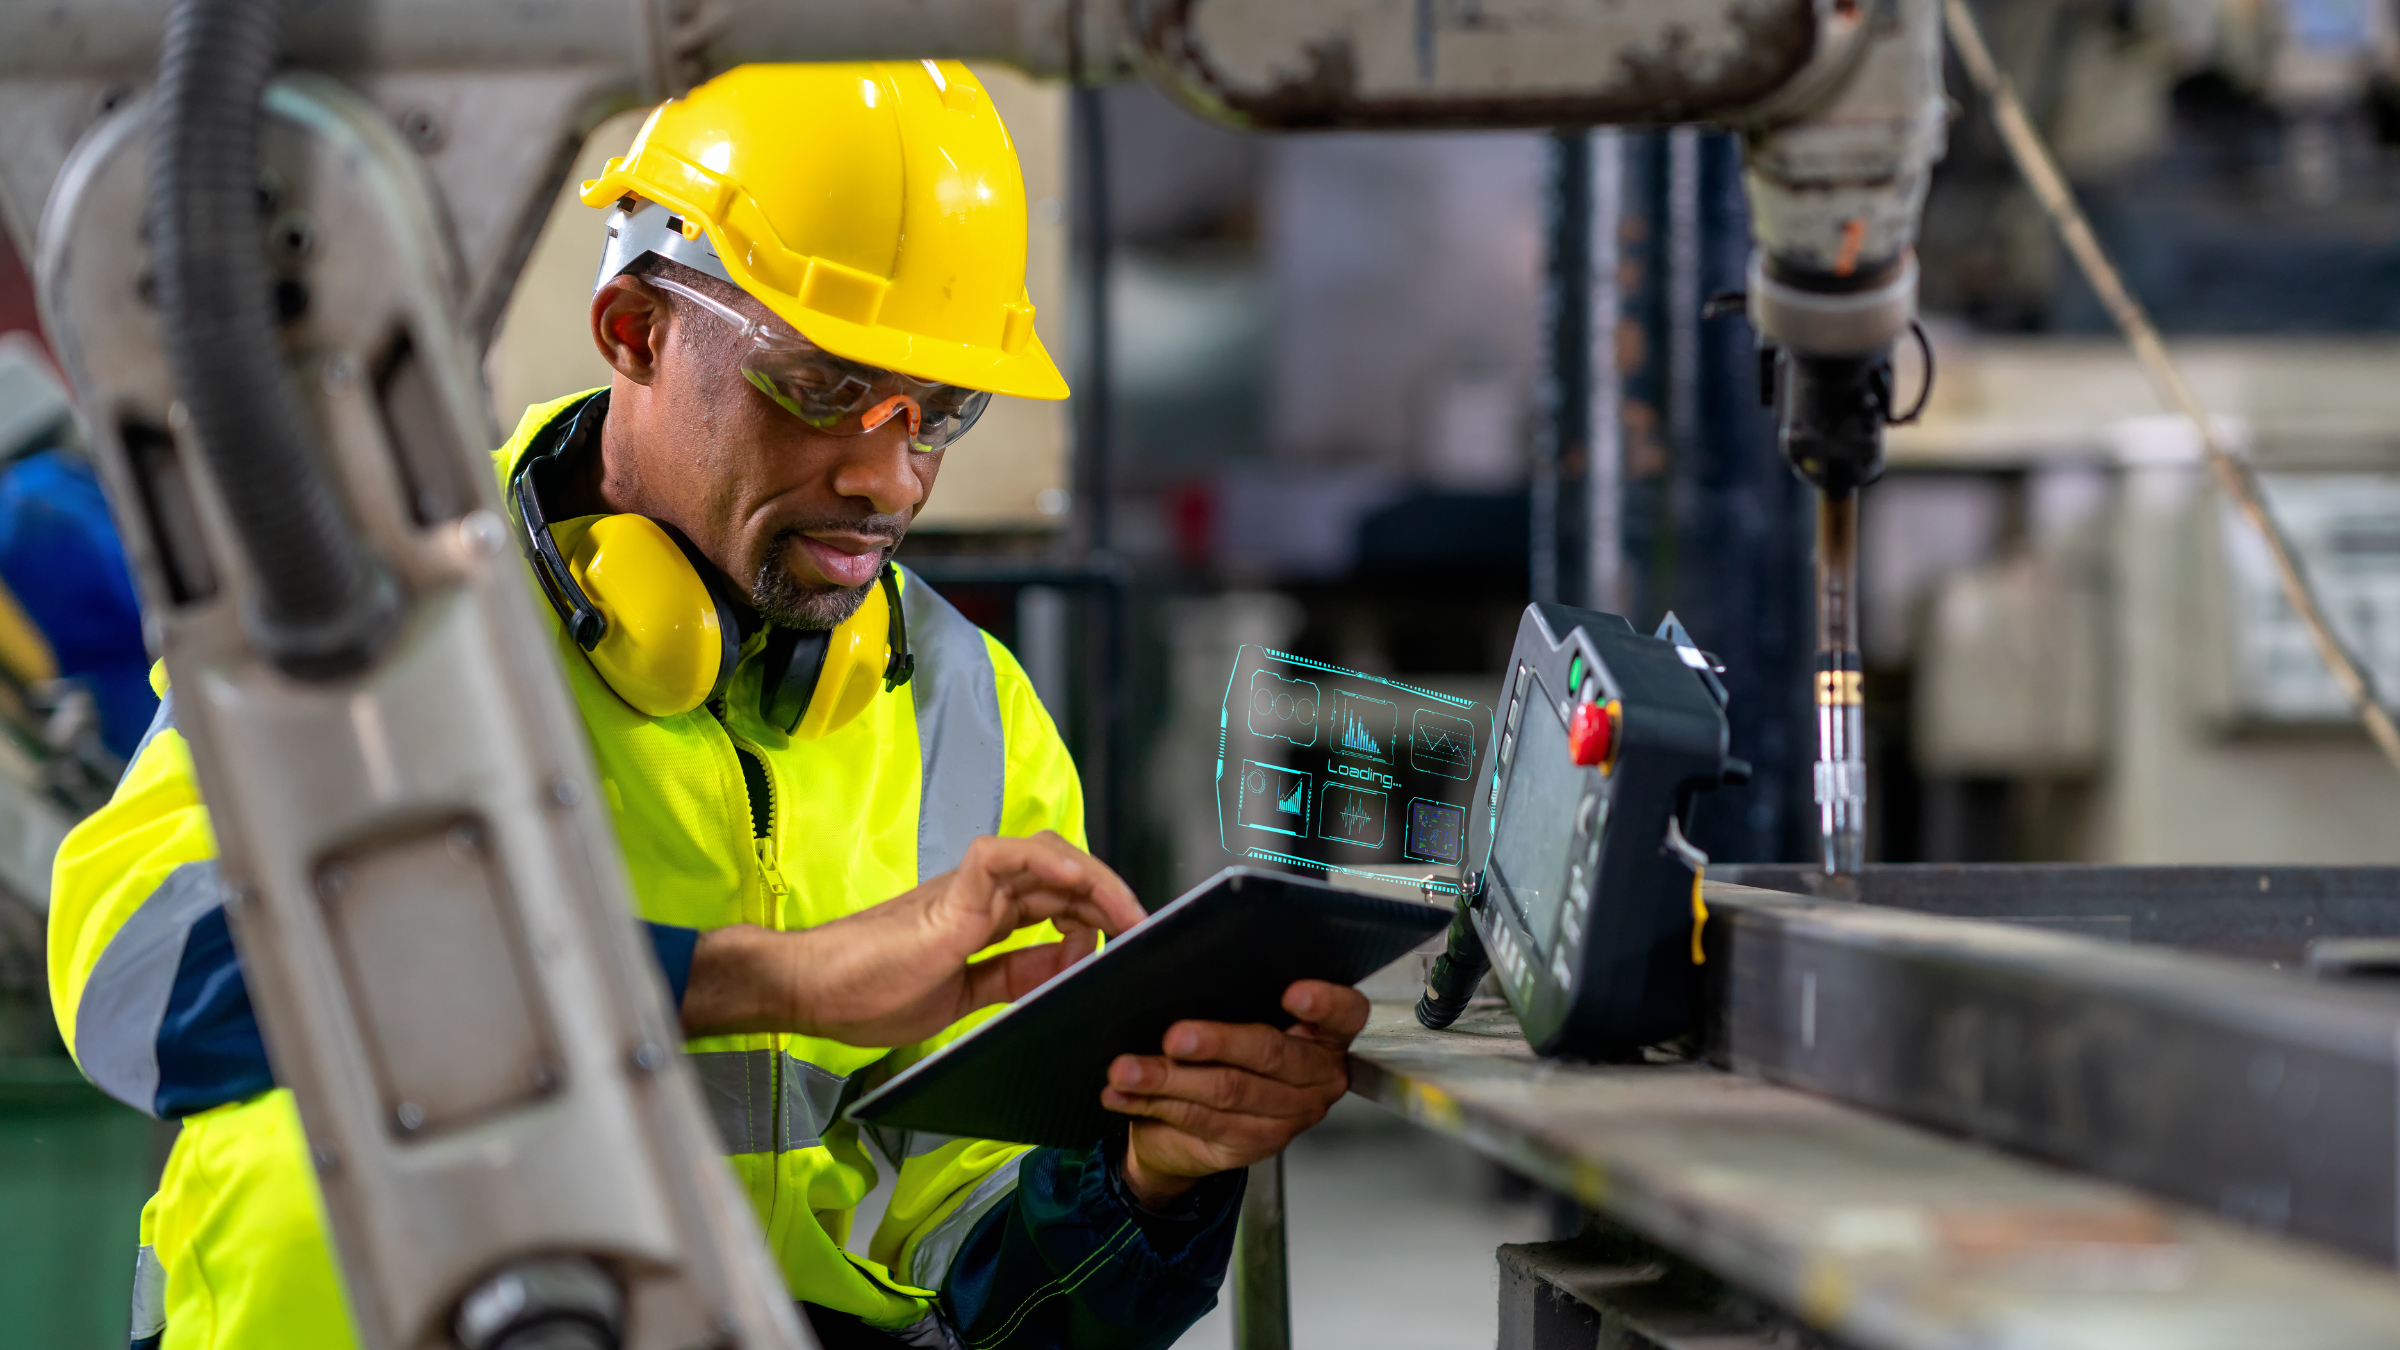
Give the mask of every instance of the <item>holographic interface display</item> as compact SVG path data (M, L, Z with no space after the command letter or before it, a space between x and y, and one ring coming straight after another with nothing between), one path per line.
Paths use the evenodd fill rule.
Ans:
M1239 650L1227 686L1216 775L1221 841L1229 854L1299 870L1382 879L1411 892L1455 893L1474 769L1492 724L1490 709L1465 699L1247 644Z

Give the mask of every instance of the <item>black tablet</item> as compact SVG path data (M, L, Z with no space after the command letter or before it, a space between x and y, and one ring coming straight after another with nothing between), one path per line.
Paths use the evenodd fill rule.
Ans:
M1297 877L1233 867L1162 908L971 1032L857 1100L847 1115L868 1124L982 1139L1075 1147L1120 1132L1128 1119L1101 1107L1108 1066L1120 1054L1157 1054L1169 1026L1186 1019L1288 1026L1295 1020L1280 1007L1285 989L1301 978L1353 984L1415 948L1450 921L1447 907L1347 891Z

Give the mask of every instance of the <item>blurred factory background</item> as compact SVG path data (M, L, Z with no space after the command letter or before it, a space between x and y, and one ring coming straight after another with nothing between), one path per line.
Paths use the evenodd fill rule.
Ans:
M1710 130L1246 137L1199 122L1144 85L1074 94L987 71L1022 150L1036 204L1033 288L1043 332L1079 387L1070 405L1000 408L956 453L904 558L1019 652L1087 768L1097 847L1156 900L1224 866L1211 783L1227 669L1246 641L1490 703L1519 611L1535 595L1620 609L1645 630L1670 608L1727 667L1735 752L1758 767L1751 784L1704 799L1697 839L1719 861L1806 860L1816 832L1808 785L1811 499L1778 457L1741 318L1702 318L1708 296L1740 287L1748 242L1735 146ZM1866 495L1863 550L1876 861L2400 862L2400 784L2357 731L2251 538L2210 489L2191 429L2161 412L1954 71L1958 113L1925 217L1923 294L1936 377L1923 421L1893 434L1888 476ZM2400 688L2400 19L2389 0L2014 0L1977 9L2096 222L2208 401L2255 458L2336 622L2387 689ZM16 260L0 262L0 617L0 1213L74 1209L99 1258L0 1256L0 1305L45 1308L75 1279L93 1283L94 1326L122 1326L122 1262L157 1141L145 1123L80 1090L50 1029L39 950L47 858L68 822L106 792L148 713L137 620ZM1301 1345L1451 1346L1489 1338L1492 1245L1547 1235L1555 1215L1428 1136L1393 1134L1360 1106L1293 1155L1295 1320ZM582 319L601 223L569 200L546 230L491 356L496 418L600 379ZM1340 1280L1341 1232L1376 1246L1377 1281ZM637 123L617 118L592 137L581 173L622 149ZM1186 1344L1223 1344L1216 1318Z

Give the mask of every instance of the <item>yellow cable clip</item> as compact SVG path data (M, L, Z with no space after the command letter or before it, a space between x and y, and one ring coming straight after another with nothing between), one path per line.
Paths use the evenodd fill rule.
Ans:
M1673 853L1691 869L1693 875L1691 897L1693 920L1691 939L1691 958L1694 965L1705 965L1703 934L1708 915L1702 889L1708 857L1684 836L1679 819L1670 814L1664 843L1667 850Z

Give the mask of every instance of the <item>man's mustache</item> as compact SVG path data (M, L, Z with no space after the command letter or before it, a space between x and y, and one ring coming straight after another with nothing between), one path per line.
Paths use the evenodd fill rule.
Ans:
M887 560L904 536L909 522L908 517L897 515L869 515L849 518L827 517L785 526L777 531L767 553L770 565L778 564L785 549L796 540L814 533L825 532L847 533L880 541L881 552Z
M776 538L779 545L785 541L817 533L845 533L881 540L887 550L897 546L906 532L909 522L908 517L897 515L871 515L857 518L824 518L788 525L778 530Z

